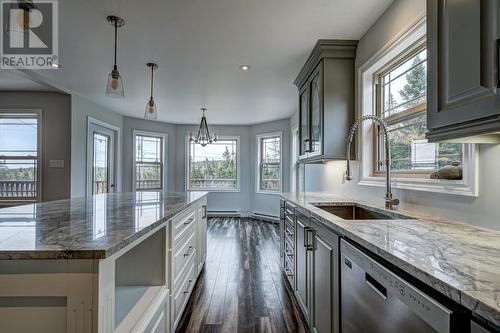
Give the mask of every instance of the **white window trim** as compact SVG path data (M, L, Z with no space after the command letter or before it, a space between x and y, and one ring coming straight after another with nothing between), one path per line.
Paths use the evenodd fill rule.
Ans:
M42 139L42 109L0 109L0 113L7 114L37 114L37 158L38 162L37 171L37 178L38 182L37 191L37 196L35 201L29 200L16 199L8 200L0 200L0 205L4 206L12 204L29 203L37 202L36 203L42 202L42 167L43 163L42 158L42 148L43 144Z
M256 193L261 194L267 194L278 195L282 193L283 185L283 150L282 131L277 131L279 132L275 132L260 134L256 135L256 177L255 175L256 183ZM260 189L260 159L261 149L260 140L268 138L273 137L280 137L280 172L279 170L280 178L280 186L279 190L264 190Z
M94 124L108 129L116 132L116 140L115 151L116 159L115 164L116 164L115 187L115 192L121 192L121 185L122 181L121 176L122 169L121 154L121 128L113 125L104 121L88 116L87 119L86 152L86 167L85 192L87 197L93 195L89 191L88 184L88 180L91 176L92 168L92 149L89 145L89 139L91 136L91 125Z
M222 141L225 140L236 140L237 155L236 158L237 167L236 173L237 171L236 178L236 189L213 189L191 188L189 186L189 167L190 145L190 138L186 134L185 139L185 181L186 181L185 185L186 191L194 191L217 192L240 192L241 173L240 170L240 157L241 153L240 148L240 136L218 136L218 140Z
M137 192L136 185L136 136L139 135L161 138L162 140L162 156L163 172L162 179L163 177L162 187L161 191L167 191L167 174L168 176L167 167L167 150L168 134L164 133L148 131L139 130L133 129L133 136L132 141L133 139L132 159L133 163L132 164L132 191ZM139 190L142 191L150 191L148 190ZM153 191L160 191L158 190L150 190Z
M391 41L381 50L359 68L357 74L357 94L358 116L375 114L374 75L385 65L426 35L426 19L422 17L412 24L401 34ZM478 169L478 150L474 144L464 144L463 180L448 180L413 178L404 178L400 176L393 175L393 188L411 190L477 197L479 192ZM365 121L359 129L357 137L357 154L360 162L358 170L358 184L368 186L385 187L385 177L373 176L374 146L373 124Z

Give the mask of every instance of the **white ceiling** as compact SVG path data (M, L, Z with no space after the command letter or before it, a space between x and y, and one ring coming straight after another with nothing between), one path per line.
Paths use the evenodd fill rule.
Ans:
M155 96L159 110L159 120L176 123L197 123L200 117L199 107L208 106L208 119L211 124L251 124L289 117L297 108L297 94L292 82L318 38L359 39L384 11L393 0L158 0L124 1L80 0L60 0L60 25L59 52L62 69L37 71L36 77L62 90L76 93L127 116L142 117L149 94L149 73L145 64L151 60L160 64L156 76ZM122 99L108 98L104 93L108 73L112 69L113 47L113 28L106 22L106 15L117 14L126 20L125 26L119 30L118 68L123 76L126 97ZM243 73L238 67L242 64L249 64L252 69Z
M36 82L25 75L24 74L14 70L0 70L0 91L55 91L57 90L41 82Z

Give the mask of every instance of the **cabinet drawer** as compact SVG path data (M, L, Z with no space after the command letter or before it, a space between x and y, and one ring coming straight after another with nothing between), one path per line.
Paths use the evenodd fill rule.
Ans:
M293 239L289 239L288 237L285 237L284 252L285 256L290 257L292 260L293 263L294 252Z
M171 307L173 323L173 327L172 331L174 331L182 315L185 306L193 289L195 283L196 275L195 262L192 258L188 264L188 268L187 273L180 284L172 297Z
M182 238L189 228L191 226L196 223L196 206L193 206L184 212L173 218L172 222L173 224L172 228L173 230L173 241L172 248L176 247L176 244L180 238Z
M197 243L196 232L196 228L190 228L187 233L185 238L183 238L178 246L173 250L172 267L173 280L173 284L174 290L178 285L179 281L181 277L181 274L185 268L191 260L191 258L195 257L197 248L196 243Z
M284 265L284 271L287 278L291 286L294 288L295 274L295 272L293 262L293 258L292 260L287 256L285 256Z
M294 221L286 217L285 220L285 234L293 238L293 237L295 233Z

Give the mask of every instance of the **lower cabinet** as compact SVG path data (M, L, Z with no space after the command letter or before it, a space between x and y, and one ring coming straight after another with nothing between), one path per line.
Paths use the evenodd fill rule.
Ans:
M307 232L310 230L310 218L306 215L296 210L296 238L295 247L296 269L296 279L295 294L299 304L307 320L309 320L311 307L310 301L311 273L311 257L309 252L306 247Z
M312 332L319 333L339 333L339 236L327 228L323 224L299 209L295 209L295 245L293 250L295 259L295 279L294 294ZM285 273L287 273L285 264Z
M207 250L207 199L205 198L198 202L198 226L197 241L198 245L197 258L197 266L198 264L197 270L198 274L200 273L206 260Z
M333 233L321 226L313 218L312 223L313 233L311 238L312 242L311 253L312 251L311 270L312 289L311 298L312 311L310 318L310 326L312 331L320 333L333 332L338 332L339 318L339 273L338 269L339 251L339 237Z

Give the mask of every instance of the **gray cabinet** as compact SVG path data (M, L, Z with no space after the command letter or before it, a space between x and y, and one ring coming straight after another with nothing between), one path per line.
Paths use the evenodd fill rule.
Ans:
M431 141L484 142L499 141L500 135L492 133L500 131L500 102L498 64L499 66L498 42L500 26L497 22L499 15L498 0L427 0L427 36L428 58L428 115L427 120L428 130L427 137Z
M349 129L354 120L354 61L357 42L346 40L319 40L296 79L294 83L299 88L299 138L300 142L299 161L304 162L315 162L332 159L346 159L345 142Z
M295 297L313 333L337 333L339 328L339 272L338 268L339 252L339 236L334 233L303 211L295 208L295 245L293 250L295 257Z
M308 238L308 232L311 230L310 225L310 218L303 213L297 210L296 213L296 232L295 251L296 265L295 263L296 271L296 279L295 294L298 302L303 312L306 319L309 319L311 307L310 291L312 279L311 278L311 255L306 245L306 241Z
M338 332L339 322L339 299L338 295L339 275L338 269L339 251L339 237L335 234L326 229L313 219L312 224L313 231L312 236L312 300L312 309L310 323L312 332L317 333L329 333Z

